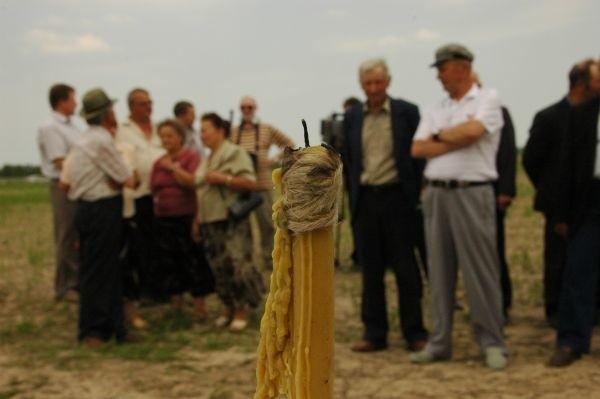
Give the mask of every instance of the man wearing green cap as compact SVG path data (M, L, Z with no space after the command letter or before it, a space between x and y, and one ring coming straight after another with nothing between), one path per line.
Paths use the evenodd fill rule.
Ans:
M424 172L427 187L424 198L424 210L427 250L429 258L429 279L431 294L431 311L434 329L424 350L411 356L412 363L427 363L450 358L452 354L452 328L457 272L460 264L471 312L471 320L475 337L485 357L486 366L493 369L505 369L507 351L503 338L503 320L498 256L496 246L495 200L493 183L497 180L496 157L503 122L500 102L495 91L480 88L471 81L471 66L474 56L466 47L458 44L448 44L438 49L432 67L437 67L437 76L449 96L430 107L421 120L414 137L411 151L413 156L428 159Z
M119 341L127 341L129 337L126 332L123 317L122 288L122 275L119 265L119 253L121 244L122 186L134 188L137 180L115 147L114 138L117 126L116 118L112 106L113 102L102 89L92 89L83 96L83 108L80 113L90 126L68 156L65 180L69 184L68 195L71 200L77 201L75 224L80 236L80 292L79 341L90 348L100 348L107 341L114 337Z

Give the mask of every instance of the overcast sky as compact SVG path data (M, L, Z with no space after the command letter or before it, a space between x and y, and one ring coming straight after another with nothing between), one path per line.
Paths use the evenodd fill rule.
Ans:
M260 118L277 126L300 143L302 135L301 118L307 119L312 142L319 142L320 119L339 109L344 98L353 95L364 98L358 83L357 66L365 59L382 56L388 61L392 77L389 94L414 102L423 109L444 95L432 69L428 68L436 48L450 41L462 42L476 55L474 65L486 86L497 88L503 102L510 110L516 125L519 146L525 142L532 117L536 111L558 100L567 91L567 71L576 60L600 54L600 1L592 0L337 0L39 0L0 0L0 164L39 163L36 143L37 127L50 114L46 90L55 82L66 82L76 87L78 101L86 90L99 86L118 99L117 114L120 121L127 117L125 96L132 87L146 87L155 101L153 119L159 120L171 115L172 106L177 100L188 99L195 103L198 112L215 111L226 117L237 105L241 95L250 94L258 99Z

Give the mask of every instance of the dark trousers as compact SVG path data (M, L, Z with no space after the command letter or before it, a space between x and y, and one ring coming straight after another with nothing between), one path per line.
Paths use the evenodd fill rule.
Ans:
M546 319L551 322L556 319L558 312L561 289L567 253L567 242L565 238L558 235L554 232L555 221L550 215L545 214L544 246L544 303Z
M162 291L170 295L177 295L188 291L195 297L203 297L214 291L214 277L206 259L202 245L194 243L191 236L191 227L194 215L186 216L160 217L155 218L155 229L158 258L160 262L160 269L158 274L162 283Z
M598 278L598 269L600 262L600 210L588 216L569 241L567 252L567 257L560 299L557 345L571 347L575 352L584 353L589 353L596 306L596 290Z
M94 337L107 341L113 337L120 339L126 335L123 317L122 288L122 276L119 264L119 254L121 243L121 228L122 198L120 196L91 202L80 201L77 206L75 222L80 238L80 294L79 339Z
M139 276L137 270L137 256L134 252L135 241L136 237L136 224L133 218L124 218L122 221L122 243L120 255L120 265L123 277L123 297L129 301L135 301L140 299L140 287Z
M499 257L500 273L500 278L502 294L502 300L504 315L506 316L512 304L512 285L510 277L509 268L506 258L505 251L505 211L496 207L496 217L497 239L497 248Z
M363 284L361 317L365 327L364 338L376 343L387 343L388 322L387 317L384 278L386 267L390 267L395 273L398 295L398 306L402 333L407 343L417 340L426 339L428 334L423 325L421 304L422 284L413 249L413 241L415 213L404 196L400 184L390 186L365 186L361 188L359 204L355 222L357 231L359 260L362 268Z
M165 299L166 294L161 291L159 278L157 275L157 261L154 237L154 222L153 201L151 196L146 196L135 199L135 214L133 218L133 227L130 233L129 249L130 253L128 257L130 264L131 272L137 278L129 281L137 281L138 287L136 288L129 287L127 292L134 293L138 291L141 296L156 300L160 300Z

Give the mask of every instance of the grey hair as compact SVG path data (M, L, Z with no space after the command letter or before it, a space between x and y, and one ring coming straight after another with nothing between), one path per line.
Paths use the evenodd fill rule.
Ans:
M361 80L363 75L376 69L382 69L385 74L387 78L390 78L389 70L386 61L382 58L377 58L371 59L365 61L360 65L359 70L359 80Z

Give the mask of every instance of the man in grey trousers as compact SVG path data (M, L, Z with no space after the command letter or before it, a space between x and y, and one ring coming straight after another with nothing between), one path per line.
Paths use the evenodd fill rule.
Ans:
M49 119L43 123L39 129L37 140L40 153L42 173L49 179L49 183L53 216L56 266L55 285L55 299L72 301L77 299L79 261L78 252L78 235L74 223L76 203L68 199L65 193L60 190L58 183L64 160L72 147L82 134L73 123L72 118L77 105L74 87L61 83L52 85L49 91L49 101L52 109L52 113Z
M411 151L413 156L428 159L424 173L427 185L424 200L426 242L429 259L429 277L433 330L426 348L410 357L412 363L427 363L451 358L452 352L452 324L458 266L462 269L464 284L471 312L471 321L475 337L485 358L485 364L492 369L504 369L507 364L507 351L503 338L503 321L498 254L496 248L496 223L494 183L498 176L496 168L496 155L503 121L500 102L495 91L478 87L470 78L473 54L460 44L449 44L438 49L432 66L438 69L438 78L449 96L431 106L422 118L414 137Z

